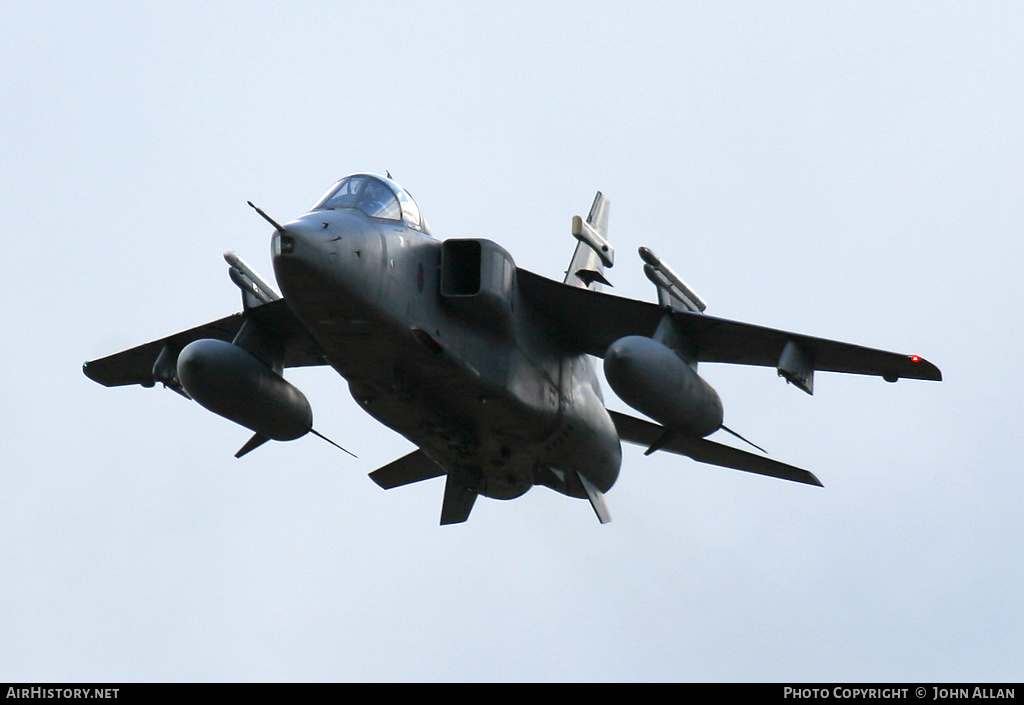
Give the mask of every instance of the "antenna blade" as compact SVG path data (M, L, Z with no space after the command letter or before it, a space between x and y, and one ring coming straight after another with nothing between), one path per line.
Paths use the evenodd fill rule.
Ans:
M720 428L728 433L741 440L764 453L764 454L768 455L768 452L764 449L756 444L755 444L736 432L730 429L723 424Z
M310 429L310 432L332 445L348 454L354 458L358 457L350 451L339 445L339 444L328 438L314 429Z

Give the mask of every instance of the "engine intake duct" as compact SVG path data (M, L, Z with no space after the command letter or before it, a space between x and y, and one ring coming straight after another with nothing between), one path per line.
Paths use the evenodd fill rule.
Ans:
M491 241L480 239L450 239L441 244L441 264L440 293L446 306L451 310L492 328L505 332L511 324L515 265L510 255L502 248Z

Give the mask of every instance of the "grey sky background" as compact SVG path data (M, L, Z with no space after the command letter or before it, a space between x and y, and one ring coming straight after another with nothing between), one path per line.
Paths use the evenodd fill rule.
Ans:
M0 265L5 331L0 343L0 681L441 680L1020 681L1024 675L1021 431L1021 273L1024 11L1019 3L225 3L7 3L0 29L0 202L6 233ZM289 373L313 404L317 428L360 455L355 461L315 438L268 446L235 461L248 432L164 390L102 388L82 376L81 363L239 310L221 253L232 249L270 278L269 228L244 203L249 198L280 221L299 215L346 172L387 170L414 195L437 236L493 238L529 270L559 279L572 251L571 216L586 211L598 188L610 196L614 293L652 300L635 248L652 247L708 301L711 314L924 356L944 370L942 384L820 374L814 398L787 386L771 369L701 366L725 404L726 422L782 460L815 471L826 488L804 487L626 447L621 478L607 497L615 522L601 527L587 505L539 488L512 502L480 500L466 525L439 528L440 480L383 493L365 474L412 449L407 442L360 412L342 379L326 368Z

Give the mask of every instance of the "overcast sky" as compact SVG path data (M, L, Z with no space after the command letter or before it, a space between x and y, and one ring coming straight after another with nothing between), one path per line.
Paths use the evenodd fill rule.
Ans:
M1024 588L1021 461L1024 90L1024 8L1018 3L860 3L8 2L0 29L0 209L5 230L0 268L5 328L0 345L0 681L444 680L1018 681L1024 678ZM312 401L317 429L356 452L356 461L312 436L233 459L249 432L163 389L103 388L81 375L82 362L232 313L241 305L220 254L233 249L270 279L269 227L245 205L250 198L279 221L297 217L346 172L388 170L413 193L437 237L493 238L527 269L558 279L572 253L571 216L585 214L598 188L611 198L610 236L619 253L609 277L619 295L654 300L635 248L652 247L708 301L710 314L924 356L943 369L942 384L820 374L810 398L765 369L704 365L700 371L722 395L727 423L781 460L814 471L824 490L625 448L621 479L606 497L615 521L601 527L587 504L538 487L514 502L480 499L466 525L438 527L442 480L383 492L365 476L413 447L357 409L340 377L325 367L288 373Z

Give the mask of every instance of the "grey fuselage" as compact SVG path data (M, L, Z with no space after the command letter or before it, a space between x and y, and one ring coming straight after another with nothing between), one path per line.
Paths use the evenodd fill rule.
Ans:
M591 357L559 347L557 333L517 290L515 266L507 252L488 240L438 240L398 220L373 218L354 208L317 209L291 222L273 236L274 274L290 308L319 344L328 363L347 380L353 397L366 412L407 438L468 489L485 496L502 499L516 498L538 483L572 496L587 497L578 484L565 479L574 472L582 475L604 493L615 483L622 462L619 436L603 401Z

